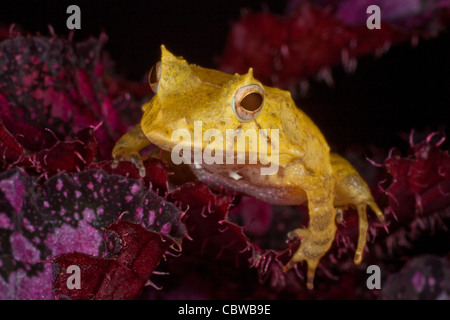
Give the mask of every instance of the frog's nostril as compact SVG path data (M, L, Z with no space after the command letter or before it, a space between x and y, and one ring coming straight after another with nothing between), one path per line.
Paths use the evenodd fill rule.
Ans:
M261 86L257 84L252 84L240 87L236 92L234 99L233 108L238 118L241 122L251 121L257 117L261 111L264 103L264 92Z

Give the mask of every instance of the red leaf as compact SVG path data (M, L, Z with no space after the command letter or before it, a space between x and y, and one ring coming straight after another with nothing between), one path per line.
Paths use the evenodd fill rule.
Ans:
M120 246L120 250L116 255L106 258L94 257L84 254L75 252L58 255L52 259L54 271L54 294L56 298L116 300L121 299L133 299L140 293L157 265L165 253L174 242L168 237L155 232L149 231L137 224L120 220L108 226L107 230L115 243L112 247ZM67 267L74 264L81 269L81 289L68 289L67 282L72 273L66 273Z
M0 153L2 156L1 160L3 169L8 167L9 164L15 163L24 160L22 165L26 166L31 164L29 160L24 153L24 149L11 134L5 127L0 120Z
M77 172L87 167L94 160L97 153L97 143L95 139L93 128L87 128L78 132L74 141L60 142L56 143L53 147L43 150L38 153L34 157L38 171L52 175L61 172Z
M420 215L427 215L442 209L450 205L449 190L450 192L450 157L448 152L441 150L437 144L433 144L428 140L411 147L411 154L406 157L393 156L385 160L385 165L388 172L392 175L393 181L387 190L387 194L389 198L389 205L399 219L409 222Z
M168 181L169 173L166 164L162 161L154 158L150 158L144 161L144 165L146 170L146 175L143 179L145 182L151 185L153 190L158 190L158 194L162 196L167 192L168 188ZM94 163L89 166L89 168L94 168L101 169L109 173L118 174L127 177L137 179L141 179L139 172L135 165L130 162L120 162L117 167L113 169L111 166L113 161L104 161L99 163Z
M448 4L443 4L430 15L422 12L428 10L426 5L413 10L411 16L407 19L418 21L421 17L421 23L413 26L402 27L384 19L381 24L381 29L373 30L368 29L364 23L354 25L340 18L351 10L359 17L368 18L364 11L357 11L368 6L357 6L356 2L340 11L332 6L321 7L312 1L297 1L293 8L288 16L280 16L266 12L260 13L246 13L232 27L228 37L226 47L219 64L220 69L229 73L237 72L241 74L246 73L249 67L253 67L255 76L266 84L286 88L290 88L311 76L318 75L327 82L333 81L326 70L342 63L344 68L350 72L356 68L356 59L364 55L384 53L392 45L408 41L417 36L427 37L437 34L442 26L449 23L448 19L440 19L438 15L444 15L448 11Z

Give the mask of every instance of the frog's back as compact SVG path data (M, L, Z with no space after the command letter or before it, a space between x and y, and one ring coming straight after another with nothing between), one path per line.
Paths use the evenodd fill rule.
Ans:
M204 84L210 84L219 87L223 87L226 83L232 79L232 75L224 72L213 69L210 69L202 67L195 65L190 65L193 72Z

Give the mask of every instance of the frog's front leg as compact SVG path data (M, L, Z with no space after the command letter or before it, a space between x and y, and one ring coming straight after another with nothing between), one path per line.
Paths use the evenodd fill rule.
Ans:
M307 277L307 285L308 289L312 289L314 280L315 271L320 260L330 248L335 238L336 227L335 223L336 211L334 207L333 194L333 186L334 184L333 177L325 177L311 176L304 180L302 180L307 182L301 186L306 192L308 200L309 221L309 225L307 229L296 229L288 234L289 239L293 239L298 237L302 239L300 247L285 267L285 271L294 266L297 262L306 261L308 266Z
M353 206L357 209L359 221L359 235L357 247L355 253L354 261L357 265L362 261L363 253L365 247L368 227L368 223L366 209L369 205L380 221L384 220L383 214L374 200L368 186L351 164L337 154L330 153L330 159L334 177L335 177L335 207L342 207Z
M138 124L120 138L117 142L113 149L112 154L114 161L112 166L113 168L117 166L119 161L130 161L138 168L140 176L143 177L146 175L146 171L143 162L139 153L139 151L148 146L150 142L143 132L140 124Z

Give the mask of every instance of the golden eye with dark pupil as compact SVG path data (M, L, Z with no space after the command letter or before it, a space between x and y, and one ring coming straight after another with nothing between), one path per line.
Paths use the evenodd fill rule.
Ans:
M237 90L234 98L233 109L239 121L243 122L247 122L253 120L258 116L262 109L264 102L264 92L261 86L254 84L246 85L242 87Z
M161 75L161 62L158 62L152 67L149 73L149 79L148 77L150 88L151 86L152 91L156 94L158 90L158 87Z

